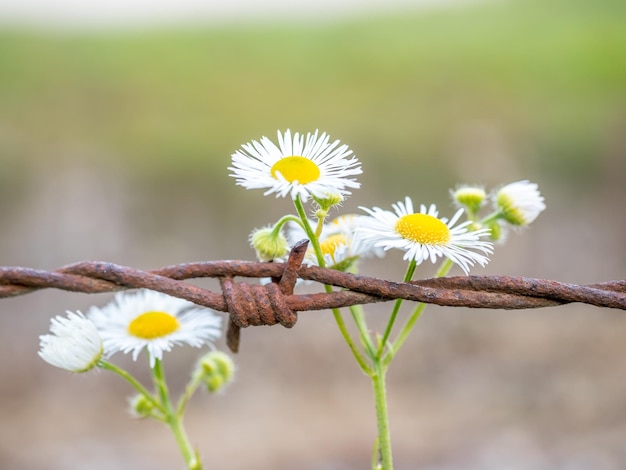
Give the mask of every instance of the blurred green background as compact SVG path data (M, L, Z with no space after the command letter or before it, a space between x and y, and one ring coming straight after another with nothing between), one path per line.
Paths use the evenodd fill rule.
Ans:
M461 182L493 187L524 178L538 183L549 207L531 228L499 245L488 268L474 274L513 274L584 283L626 278L626 3L618 0L513 0L327 21L294 21L89 32L3 28L0 36L0 264L52 269L79 260L100 259L146 269L193 260L254 258L246 240L250 231L293 210L288 202L236 187L227 169L231 155L242 143L289 128L302 133L319 129L349 145L363 163L362 188L345 202L343 211L356 211L359 205L386 207L409 194L417 203L437 202L443 215L451 215L448 190ZM626 322L621 313L575 305L532 312L497 312L431 307L390 372L391 423L398 469L622 469L626 463L626 370L624 363ZM368 381L358 373L327 312L306 313L292 332L277 327L244 331L238 379L226 396L195 398L189 420L190 433L211 468L357 469L368 465L375 424ZM131 468L180 469L179 455L167 432L154 423L130 421L123 409L127 387L105 373L74 376L46 366L36 355L39 334L46 333L51 316L105 302L111 297L46 291L0 303L0 468L17 469ZM399 253L364 265L362 273L397 279L404 275ZM183 384L195 350L172 353L170 368L173 380ZM385 315L390 306L370 308L372 317ZM425 265L417 275L427 278L435 272Z

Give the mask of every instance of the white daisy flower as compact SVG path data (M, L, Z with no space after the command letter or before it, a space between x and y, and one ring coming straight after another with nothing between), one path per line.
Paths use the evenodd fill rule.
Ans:
M400 201L392 205L394 212L381 209L377 207L371 209L360 207L371 216L363 218L357 231L358 237L363 243L386 249L397 248L405 251L404 260L414 260L419 264L428 259L435 263L438 257L446 257L461 267L466 274L475 262L483 266L488 262L487 254L493 253L492 243L480 240L480 236L488 236L489 230L483 229L468 231L469 220L454 227L464 209L459 209L449 222L447 218L439 218L435 204L427 207L421 204L420 212L415 213L411 199L407 196L404 203ZM482 252L482 254L470 250Z
M118 293L112 302L103 307L91 307L87 314L97 327L103 340L105 354L111 355L119 351L126 353L131 352L135 361L142 349L147 348L150 360L150 366L154 367L156 359L162 360L163 351L170 351L172 346L184 343L194 347L200 347L204 344L209 344L221 335L221 317L216 315L211 309L199 307L188 301L154 291L144 289L133 293Z
M506 185L497 191L493 196L494 203L500 211L504 219L512 225L523 226L527 225L533 222L542 211L546 209L544 199L539 192L537 184L531 183L527 180L523 180Z
M359 223L359 219L365 217L354 214L347 214L338 217L323 226L319 241L321 250L323 254L326 267L342 270L350 268L359 258L376 254L380 256L380 249L360 243L354 236L355 230ZM300 225L290 222L288 226L288 238L290 245L308 237ZM313 247L309 246L305 259L306 264L319 265ZM309 221L310 226L315 227L316 222Z
M39 356L51 365L74 372L85 372L95 367L103 354L103 342L94 323L84 317L80 312L74 313L67 311L68 318L57 316L51 320L51 334L40 336L40 347Z
M339 146L339 141L330 142L329 137L325 132L318 136L318 131L305 137L297 132L292 136L288 129L283 135L278 130L278 146L265 136L259 141L253 141L244 145L232 155L231 176L235 177L238 184L248 189L267 189L264 195L275 193L277 197L285 197L289 194L294 201L299 195L303 202L310 196L323 198L332 193L338 193L343 196L351 193L345 188L357 188L361 185L350 177L362 173L360 164L346 144Z

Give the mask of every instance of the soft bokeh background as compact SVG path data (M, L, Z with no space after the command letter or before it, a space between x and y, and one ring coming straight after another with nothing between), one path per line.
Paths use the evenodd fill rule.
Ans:
M227 170L231 154L244 142L288 128L305 132L319 128L350 146L363 163L362 187L343 205L346 212L374 204L386 207L409 194L418 202L436 202L444 214L452 214L447 190L462 182L494 186L526 178L539 183L549 208L526 232L511 234L487 268L473 273L522 275L584 284L626 278L626 4L619 0L512 0L504 2L453 3L443 8L418 8L417 2L396 2L393 10L356 12L354 1L337 15L263 15L263 22L249 17L197 18L193 26L141 24L141 28L55 24L47 28L4 21L0 41L0 264L50 269L81 260L105 260L147 269L194 260L254 259L247 242L248 232L292 210L289 203L236 187ZM621 312L574 305L536 311L508 312L430 307L389 372L390 415L397 469L616 470L626 466L626 319ZM358 371L327 312L303 313L295 329L261 328L244 331L236 381L224 395L194 397L186 423L209 469L367 469L376 428L369 383ZM169 432L157 423L131 420L125 410L129 387L109 372L74 375L48 366L37 357L38 335L46 332L52 315L107 302L110 297L47 291L0 301L0 469L43 469L183 468ZM196 350L178 349L165 363L174 386L184 384ZM399 253L363 264L362 273L397 279L404 274ZM119 355L114 359L144 377L144 366ZM388 305L368 308L373 324L390 310ZM430 277L434 269L424 264L417 276Z

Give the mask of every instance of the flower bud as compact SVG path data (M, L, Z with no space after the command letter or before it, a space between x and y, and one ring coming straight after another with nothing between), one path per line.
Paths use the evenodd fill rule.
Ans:
M40 336L40 347L39 356L51 365L74 372L80 373L88 371L97 366L103 354L103 343L95 324L79 313L68 312L68 318L57 316L51 320L51 334Z
M288 242L280 230L276 232L272 227L265 227L260 229L256 229L250 236L250 244L255 249L257 256L260 261L271 261L286 255L289 250Z
M480 187L468 186L462 186L452 192L452 196L455 201L461 205L466 207L468 211L474 214L479 210L486 197L486 193L484 189Z
M495 221L487 225L490 230L490 238L495 241L500 241L502 238L504 234L502 225L499 222Z
M195 373L200 375L209 392L217 392L233 380L235 368L232 358L226 353L219 351L211 351L200 358Z
M328 193L325 197L319 198L321 197L312 197L315 201L320 207L321 211L327 212L331 208L342 203L344 201L344 197L339 193Z
M143 418L155 416L155 412L159 413L154 404L155 403L143 394L137 394L131 399L130 404L130 410L133 415L140 418Z
M544 200L539 191L537 184L524 180L525 181L514 182L503 187L494 195L494 201L501 214L501 218L513 225L520 226L524 226L533 222L537 217L546 207Z

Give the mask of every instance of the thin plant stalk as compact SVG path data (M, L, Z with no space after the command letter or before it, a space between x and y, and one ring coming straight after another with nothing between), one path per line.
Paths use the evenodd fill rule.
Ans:
M332 309L335 320L345 340L362 370L369 376L372 381L374 391L378 433L375 447L380 457L381 462L374 467L383 470L393 470L392 455L387 403L385 378L386 368L371 339L363 313L360 308L351 308L351 313L360 335L361 342L372 364L371 367L361 352L357 348L348 331L339 309ZM311 243L320 267L325 267L324 257L319 242L319 233L321 233L321 227L319 222L315 233L311 228L301 201L299 197L294 200L295 207L302 221L303 227ZM415 269L415 263L411 263L406 277L411 278ZM326 292L332 292L332 286L325 285Z
M417 321L425 309L427 304L419 302L415 309L400 331L395 341L393 342L391 350L386 355L384 360L385 364L389 364L393 358L393 357L404 343L408 337ZM453 265L452 261L448 259L445 259L436 273L434 277L443 277L448 273Z
M190 442L183 425L182 420L182 415L175 411L172 405L167 385L161 360L156 359L154 367L152 369L152 375L156 390L166 414L166 422L170 428L173 434L185 461L188 470L202 470L202 465L197 454Z
M397 299L394 304L390 317L378 349L377 356L379 358L381 357L390 335L399 311L401 306L403 302L403 299ZM407 268L404 278L404 282L409 282L412 278L416 268L417 264L415 260L411 260Z
M362 354L358 349L350 334L339 309L335 308L332 311L334 318L343 337L360 367L363 371L369 375L372 369L371 368ZM319 267L325 267L324 257L317 237L311 228L309 223L302 203L299 196L293 201L297 212L301 219L302 225L313 247L318 263ZM326 292L332 292L332 286L325 285Z
M393 465L390 430L389 425L388 411L386 389L386 368L379 359L374 364L374 373L370 375L374 390L376 414L377 418L378 437L375 447L377 448L380 461L372 468L378 470L393 470Z
M100 360L98 364L102 368L110 371L115 373L119 375L125 380L143 396L155 407L163 414L167 412L159 401L154 399L152 395L144 386L125 370L109 362L104 360Z

